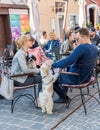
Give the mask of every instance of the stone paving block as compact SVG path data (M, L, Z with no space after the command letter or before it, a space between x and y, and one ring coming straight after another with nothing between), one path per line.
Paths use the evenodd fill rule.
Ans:
M91 129L92 130L100 130L100 124L98 127L97 125L93 125Z
M6 129L9 125L5 123L0 123L0 130L2 130Z
M11 117L4 117L0 122L12 123L14 119L15 121L15 118Z
M36 123L29 128L31 128L35 130L40 130L44 128L45 126L45 125L40 123Z
M26 128L30 127L29 128L32 126L33 122L32 121L24 120L20 123L18 124L22 127L28 127Z
M14 119L11 121L11 125L12 124L18 125L22 123L24 121L21 119Z
M64 127L64 129L62 130L81 130L75 126L71 126L70 128ZM88 130L88 129L87 128L87 130Z
M23 127L25 128L21 128L18 130L31 130L33 129L27 128Z
M5 130L19 130L21 128L19 126L13 125L9 125L8 128L4 129ZM2 128L2 130L3 130L3 129Z
M10 110L10 102L6 100L0 101L0 117L3 117L1 118L0 119L0 130L5 130L7 129L1 129L1 125L5 124L7 127L8 125L7 130L45 130L49 130L54 126L62 119L66 116L72 111L81 103L80 101L80 97L79 97L74 100L73 101L70 106L67 110L65 104L54 104L53 115L48 115L41 112L41 109L36 109L30 100L24 98L17 103L19 104L16 104L13 115ZM98 129L100 126L100 106L93 100L89 100L86 105L88 113L87 115L84 114L84 110L83 107L81 107L70 116L57 127L56 126L56 130L73 130L73 128L75 128L74 130L100 130L100 129ZM73 96L77 91L72 90L74 91L68 95L70 95ZM98 94L96 94L96 97L98 97Z

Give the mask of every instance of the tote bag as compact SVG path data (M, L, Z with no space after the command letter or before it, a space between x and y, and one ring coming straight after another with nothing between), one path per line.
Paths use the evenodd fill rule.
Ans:
M2 75L2 79L0 89L0 94L6 98L6 99L11 100L13 99L13 80L12 80L7 76L3 74Z

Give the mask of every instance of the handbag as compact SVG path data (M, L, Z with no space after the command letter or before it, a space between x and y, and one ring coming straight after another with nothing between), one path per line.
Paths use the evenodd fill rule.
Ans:
M7 99L8 100L12 100L13 98L13 80L10 79L10 77L4 74L2 74L1 78L2 76L2 79L0 89L0 95L1 95Z

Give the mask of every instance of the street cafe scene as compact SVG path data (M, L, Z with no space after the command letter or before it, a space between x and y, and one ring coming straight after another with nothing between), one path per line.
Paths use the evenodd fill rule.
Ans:
M100 130L100 0L0 0L0 118L0 130Z

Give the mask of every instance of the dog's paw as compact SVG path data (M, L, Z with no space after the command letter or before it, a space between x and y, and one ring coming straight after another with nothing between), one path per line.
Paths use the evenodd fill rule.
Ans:
M43 109L42 108L42 113L45 113L47 111Z
M47 115L48 113L50 115L54 113L51 111L47 111Z

